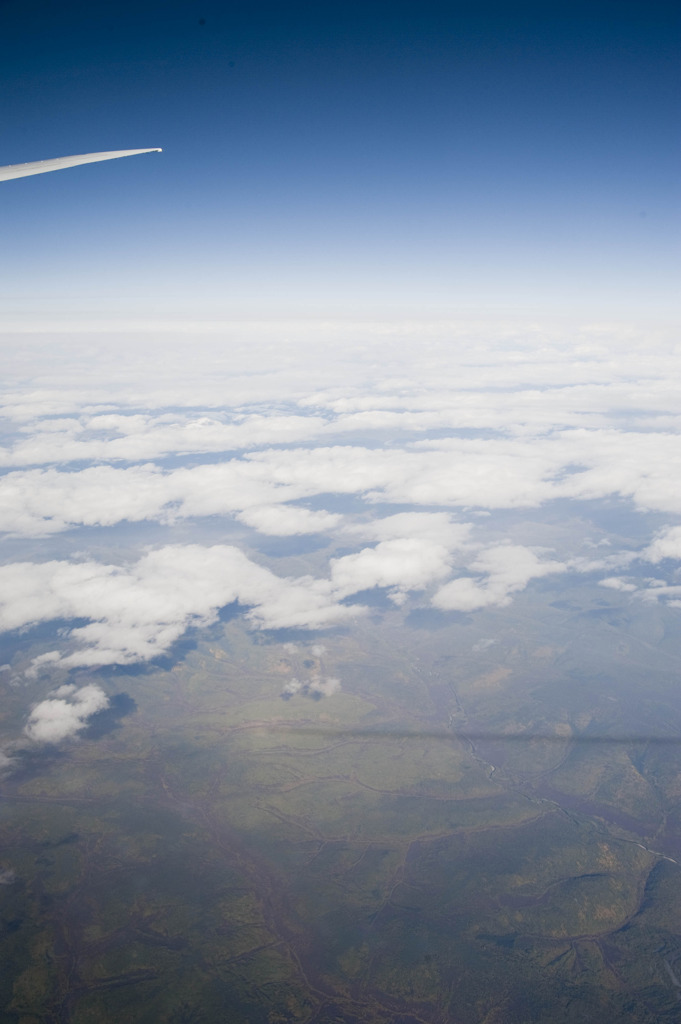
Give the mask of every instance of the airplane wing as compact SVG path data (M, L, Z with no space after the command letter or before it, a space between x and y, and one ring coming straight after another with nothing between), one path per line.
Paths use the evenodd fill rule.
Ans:
M0 167L0 181L32 175L93 162L97 162L150 152L163 152L158 148L151 149L138 149L102 152L83 154Z

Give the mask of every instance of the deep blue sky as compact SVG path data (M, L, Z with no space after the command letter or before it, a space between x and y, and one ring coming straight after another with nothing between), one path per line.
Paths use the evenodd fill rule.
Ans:
M511 312L668 318L678 281L679 19L677 3L644 2L441 3L428 2L353 3L75 2L71 0L0 0L1 164L106 149L163 146L164 153L3 183L0 187L1 296L6 316L73 312L222 317L299 316L439 316Z

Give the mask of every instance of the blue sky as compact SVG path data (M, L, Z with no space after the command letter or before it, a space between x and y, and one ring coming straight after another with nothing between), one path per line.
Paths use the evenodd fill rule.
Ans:
M3 237L0 296L8 318L71 314L204 318L369 317L386 318L505 314L671 319L678 279L678 14L673 3L295 3L91 3L5 0L0 6L0 74L2 90L2 164L114 148L162 146L165 153L4 183L0 192L0 227Z

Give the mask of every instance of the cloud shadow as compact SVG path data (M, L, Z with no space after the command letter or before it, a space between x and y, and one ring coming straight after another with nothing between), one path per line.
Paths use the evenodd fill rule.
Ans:
M86 728L79 732L79 738L89 740L96 740L120 728L122 719L136 712L137 704L129 694L122 692L110 697L109 706L93 715Z

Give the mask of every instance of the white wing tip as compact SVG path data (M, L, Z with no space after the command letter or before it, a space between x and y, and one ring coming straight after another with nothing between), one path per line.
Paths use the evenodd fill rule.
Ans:
M46 172L85 164L152 152L162 152L162 148L149 148L147 149L121 150L75 155L0 167L0 181L42 173Z

